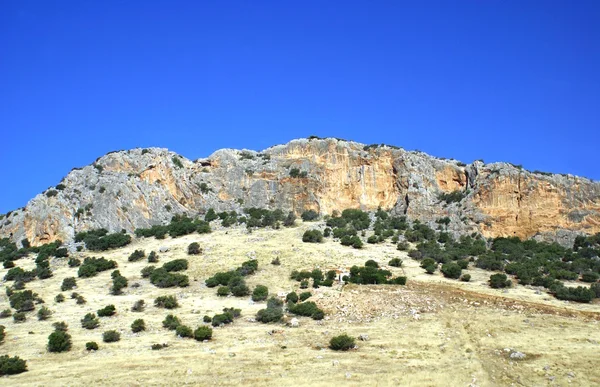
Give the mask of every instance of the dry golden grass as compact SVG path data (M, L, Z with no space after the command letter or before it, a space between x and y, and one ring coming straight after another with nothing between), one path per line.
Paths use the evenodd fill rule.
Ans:
M505 293L487 287L488 272L471 269L472 283L463 283L425 274L418 264L390 245L368 245L360 251L330 241L320 244L301 243L303 230L318 225L306 223L291 229L258 231L248 234L241 228L164 240L146 239L101 255L118 262L120 271L130 282L121 296L110 296L110 270L90 279L78 279L75 291L87 299L86 305L78 305L65 293L67 300L60 304L53 302L64 277L76 276L77 269L67 267L66 260L52 259L53 278L27 283L27 288L39 293L54 314L50 320L39 322L32 312L25 323L16 324L10 319L0 320L6 326L7 336L0 348L3 354L17 355L28 361L29 372L0 379L2 384L51 386L56 385L302 385L433 385L437 386L474 385L600 385L600 339L597 304L582 305L558 301L544 293L518 286ZM253 304L249 298L217 298L215 289L204 287L204 280L216 272L230 270L249 258L250 254L259 260L259 271L246 279L250 287L260 284L268 285L271 295L298 289L298 283L288 278L293 269L349 267L373 258L384 266L393 257L403 258L404 268L390 268L396 274L405 273L409 279L408 286L352 286L312 289L314 300L327 311L326 319L320 322L300 317L300 328L293 328L280 324L261 324L251 320L264 303ZM158 289L140 276L140 270L149 264L145 260L131 263L126 259L133 250L157 251L162 246L170 246L170 252L160 255L159 265L171 259L186 258L190 261L190 287L182 289ZM193 329L202 324L202 317L220 312L225 307L242 308L242 317L229 326L215 329L212 341L201 343L194 340L177 338L173 332L162 328L162 319L172 312ZM73 339L73 349L68 353L53 354L46 351L47 338L55 321L66 321ZM354 336L368 334L369 341L357 341L358 349L343 354L326 348L331 337L344 332ZM118 308L115 316L101 319L100 327L94 330L81 329L80 318L110 303ZM182 306L172 311L153 307L156 296L173 294ZM102 332L113 328L121 332L121 342L102 343ZM137 317L146 320L147 331L131 334L130 325ZM193 241L199 242L204 251L201 256L187 256L186 248ZM504 348L512 348L528 355L524 360L511 360ZM140 314L129 310L137 299L146 300L146 310ZM84 344L89 341L99 342L100 350L87 353ZM152 343L168 343L169 347L159 351L149 350ZM32 257L17 262L27 268L35 267ZM8 301L3 290L0 296L0 309L8 308ZM269 264L275 256L280 258L280 267ZM95 254L77 253L82 257Z

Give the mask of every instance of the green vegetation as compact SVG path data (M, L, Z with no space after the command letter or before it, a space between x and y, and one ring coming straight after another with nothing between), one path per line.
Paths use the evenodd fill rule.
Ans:
M301 215L302 220L305 221L305 222L318 220L319 216L319 215L316 211L312 210L306 210L308 211L304 211Z
M180 169L184 168L183 164L179 156L175 155L171 157L171 159L174 165L179 169Z
M498 273L499 274L495 274L491 275L489 281L490 287L495 288L502 288L511 287L512 283L510 280L508 280L506 275Z
M89 257L85 258L83 264L79 267L78 272L78 276L83 278L96 276L100 272L109 270L113 269L117 267L117 263L112 260L109 261L102 257L101 258Z
M154 237L157 239L164 239L166 234L169 234L173 238L197 232L201 234L206 233L210 233L211 231L209 223L203 220L197 219L194 220L184 215L174 215L171 220L170 224L166 226L156 225L147 229L139 228L135 230L136 237Z
M143 312L145 308L145 301L143 300L139 300L135 302L131 309L132 312Z
M128 257L128 261L131 262L135 262L141 260L145 258L145 252L142 250L136 250Z
M168 314L162 323L163 327L168 329L171 330L175 330L180 324L181 326L181 321L175 316L171 314Z
M272 297L268 300L266 309L262 309L258 311L256 316L256 320L264 323L279 322L283 316L283 303L278 298Z
M88 351L96 351L100 348L99 347L97 343L92 341L93 342L88 342L85 344L87 352Z
M45 306L43 306L38 310L37 317L39 321L43 321L49 319L53 313L50 309Z
M99 320L94 313L87 313L81 321L82 328L84 328L90 330L97 328L99 325Z
M174 272L186 270L188 269L188 261L185 259L177 259L165 263L162 268L168 272Z
M323 235L320 230L313 229L315 230L307 230L303 235L302 240L303 242L314 243L319 243L323 241Z
M307 171L301 171L297 168L291 168L289 171L289 176L293 178L306 178L307 176Z
M116 233L108 234L107 229L95 229L97 230L92 230L75 234L74 242L84 242L87 249L91 251L103 251L117 248L125 246L131 243L131 236L125 233Z
M207 279L205 283L208 287L227 286L232 294L237 297L246 296L251 293L243 278L244 277L253 274L258 268L258 260L250 260L243 263L241 266L234 270L227 272L217 272L214 276ZM219 295L226 295L224 290L220 290Z
M233 322L235 318L240 317L241 313L241 309L228 308L224 308L222 314L217 314L213 317L211 322L212 326L219 326L229 324Z
M438 196L438 200L446 202L447 205L448 204L461 202L466 196L468 192L457 190L449 193L440 193Z
M343 280L351 283L362 284L389 284L406 285L406 277L401 277L391 278L392 274L389 270L385 270L378 268L378 264L374 261L370 260L365 263L365 266L361 267L355 265L350 268L350 276L345 276Z
M49 335L48 339L48 343L47 347L49 352L65 352L70 350L72 345L71 336L64 330L58 330L58 329Z
M392 258L388 263L389 266L396 267L401 267L403 262L400 258Z
M254 290L252 294L252 299L254 302L258 302L266 300L269 292L267 287L263 285L257 285Z
M169 296L160 296L155 299L154 304L157 307L168 309L173 309L179 307L179 305L175 297L171 295Z
M120 333L114 330L110 330L105 332L104 332L102 336L104 342L107 343L115 342L120 341Z
M331 338L329 346L330 349L338 351L347 351L355 347L355 339L351 337L346 334L344 334Z
M194 331L193 335L195 340L200 341L210 340L212 338L213 330L211 327L205 326L200 326Z
M25 360L21 359L17 356L11 357L8 355L2 355L0 358L0 375L10 375L19 374L27 371L27 365Z
M115 295L119 295L122 294L122 289L128 286L128 281L125 277L121 275L119 270L115 270L111 275L113 282L113 284L111 288L111 294Z
M461 276L462 272L462 268L457 263L451 262L449 263L442 264L441 271L445 278L459 279Z
M202 251L199 244L200 243L194 242L188 246L188 254L191 255L197 255L201 254Z
M136 333L147 330L146 329L145 322L143 319L137 319L132 323L131 328L132 332L135 333Z
M183 338L193 338L193 332L191 328L187 326L183 325L179 325L175 330L177 336Z
M322 320L324 317L324 313L315 303L310 301L300 303L292 304L293 303L288 304L288 311L293 314L310 317L316 320Z
M114 305L110 304L112 305L107 305L107 306L103 308L98 310L97 313L99 317L108 317L112 316L116 313L116 309Z

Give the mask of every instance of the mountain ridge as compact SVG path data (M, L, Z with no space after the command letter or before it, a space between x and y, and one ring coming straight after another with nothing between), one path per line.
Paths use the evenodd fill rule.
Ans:
M533 237L568 244L580 233L592 234L600 231L600 184L584 177L526 171L519 166L501 162L486 164L479 160L466 164L457 160L436 158L425 153L382 144L369 145L339 139L311 137L269 147L261 151L225 148L217 150L207 157L192 161L165 148L138 148L107 153L88 166L73 169L55 186L34 197L23 209L10 212L0 220L0 237L9 237L15 241L26 238L34 245L56 240L71 241L76 232L103 227L111 231L125 230L131 232L136 228L165 223L177 212L197 217L210 208L220 211L241 210L248 207L278 208L297 213L310 209L327 214L347 208L370 210L381 208L432 224L444 217L450 217L449 231L455 234L480 233L487 237L504 236Z

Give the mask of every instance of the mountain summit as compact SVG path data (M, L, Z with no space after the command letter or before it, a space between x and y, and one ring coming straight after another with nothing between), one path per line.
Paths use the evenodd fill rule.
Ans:
M274 146L262 151L222 149L205 158L192 161L166 149L152 148L113 152L99 158L92 165L74 169L58 184L33 198L24 208L13 211L0 218L0 236L19 241L26 237L34 246L59 239L72 242L75 233L103 227L112 232L124 229L130 233L137 228L166 223L174 214L201 215L211 208L217 211L241 210L251 207L278 209L298 213L311 209L325 215L351 208L367 210L384 209L429 223L449 219L448 230L456 234L480 233L487 237L505 236L532 237L568 244L579 234L600 232L600 184L581 177L527 171L508 163L485 164L482 160L467 164L387 145L368 145L331 138L323 139L312 137Z

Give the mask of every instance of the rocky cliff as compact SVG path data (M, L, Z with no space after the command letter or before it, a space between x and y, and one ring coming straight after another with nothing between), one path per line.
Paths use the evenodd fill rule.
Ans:
M348 208L373 210L379 207L430 223L447 216L451 219L449 230L455 233L479 232L488 237L505 236L533 237L569 243L577 233L595 233L600 231L600 184L584 178L567 175L532 173L507 163L484 164L481 160L468 165L452 160L443 160L421 153L383 145L372 146L334 139L302 139L269 148L261 152L227 149L217 151L207 158L192 161L165 149L154 148L112 152L100 158L92 165L73 170L56 186L33 198L25 208L13 211L0 219L0 237L10 237L16 241L27 238L35 245L60 239L66 241L72 240L75 232L102 227L111 231L128 230L167 222L176 213L186 213L192 216L204 213L207 209L240 211L246 207L280 208L298 213L311 208L327 215ZM448 200L441 200L443 193L452 194ZM298 169L298 175L289 176L292 169Z

